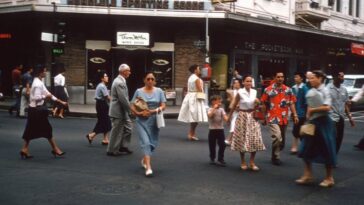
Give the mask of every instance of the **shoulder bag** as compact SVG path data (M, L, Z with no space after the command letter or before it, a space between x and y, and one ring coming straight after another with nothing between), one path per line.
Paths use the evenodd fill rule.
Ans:
M309 123L302 125L300 129L299 135L302 136L309 136L311 137L315 135L315 125L310 123Z
M206 98L206 94L202 92L197 92L196 96L197 98L197 99L201 100L205 100Z

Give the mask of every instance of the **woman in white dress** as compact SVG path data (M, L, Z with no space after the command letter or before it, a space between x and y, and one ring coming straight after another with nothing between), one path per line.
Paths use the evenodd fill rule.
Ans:
M248 168L247 164L245 160L245 154L246 152L250 153L250 160L249 164L250 169L254 171L258 171L259 167L255 163L255 156L257 151L265 150L265 147L263 143L260 124L253 116L253 112L256 104L260 102L257 98L257 91L251 88L252 86L252 76L245 76L243 79L243 84L244 88L240 89L237 94L234 101L232 107L236 107L239 102L239 111L238 116L235 123L234 131L232 139L231 148L232 150L240 152L241 160L241 170L247 170ZM230 121L232 117L234 110L231 110L228 117L228 121Z
M195 130L199 122L208 122L207 114L205 106L205 100L197 98L197 93L204 92L203 87L203 81L199 77L200 73L200 69L198 65L193 65L188 69L192 73L188 80L188 91L184 99L179 113L178 120L183 122L190 123L190 129L188 135L188 139L195 141L200 140L196 136Z

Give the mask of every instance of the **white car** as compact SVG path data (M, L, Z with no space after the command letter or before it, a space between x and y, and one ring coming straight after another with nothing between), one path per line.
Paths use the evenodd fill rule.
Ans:
M347 74L349 75L344 75L344 81L342 85L347 89L348 93L350 99L361 89L364 83L364 75L357 75ZM363 98L358 101L358 102L353 105L356 106L360 105L360 106L364 105L364 100ZM327 83L332 83L333 81L332 76L327 76Z

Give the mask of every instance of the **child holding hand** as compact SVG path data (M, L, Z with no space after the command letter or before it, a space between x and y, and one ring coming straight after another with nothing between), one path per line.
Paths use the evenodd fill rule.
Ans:
M208 111L209 125L209 131L208 138L209 142L210 160L210 164L216 164L220 166L226 166L226 164L224 160L225 142L224 143L225 137L224 132L223 121L227 122L228 118L225 111L222 107L222 99L219 95L215 95L211 97L211 109L210 107ZM217 143L219 148L218 153L218 159L217 163L215 163L216 153L216 141Z

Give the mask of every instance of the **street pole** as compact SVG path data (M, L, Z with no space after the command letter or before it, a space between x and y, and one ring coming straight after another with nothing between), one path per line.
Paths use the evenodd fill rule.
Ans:
M205 56L205 64L210 64L209 50L210 50L209 33L209 16L208 18L209 13L209 9L208 8L206 15L206 19L205 38L206 43L205 41L206 46L205 49L206 49ZM203 86L205 87L203 88L207 97L207 99L205 99L205 106L208 107L209 91L209 81L204 81Z
M207 10L206 17L206 23L205 36L206 40L205 38L206 44L205 42L206 46L205 59L205 63L210 63L209 51L210 49L209 34L209 19L208 14L209 16L209 10Z
M53 94L54 90L54 84L55 60L55 54L53 52L54 47L55 49L56 38L55 33L56 29L54 29L56 24L55 20L56 18L56 3L54 2L52 2L53 8L53 17L52 28L53 39L51 49L51 70L50 68L51 91Z

